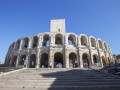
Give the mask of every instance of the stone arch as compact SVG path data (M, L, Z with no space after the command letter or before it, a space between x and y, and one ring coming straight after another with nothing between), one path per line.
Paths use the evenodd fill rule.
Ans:
M104 56L102 56L102 59L103 67L106 67L107 66L106 61Z
M15 45L15 41L14 43L13 41L12 48L11 50L14 50Z
M50 36L47 34L46 33L43 37L43 45L44 47L48 47L50 44Z
M89 68L90 66L89 55L87 53L83 53L82 57L83 63L83 67L85 68Z
M64 67L63 54L59 52L56 52L54 55L54 66L55 68L59 67L60 64L63 68Z
M76 46L76 36L73 34L69 34L68 39L68 44L71 45L72 45Z
M98 39L98 44L100 49L103 49L102 40Z
M24 65L24 61L26 60L26 55L21 55L20 58L19 65Z
M12 66L15 67L16 67L17 57L18 56L14 56L12 62Z
M38 44L39 41L37 36L34 36L33 39L33 43L32 47L35 48L39 45Z
M77 55L76 54L72 52L72 53L69 54L69 68L78 68L78 64Z
M100 61L98 55L96 54L93 55L93 60L94 64L96 67L100 67L101 65L100 66Z
M9 67L10 65L10 59L8 59L7 64Z
M105 41L104 42L104 47L107 52L107 45Z
M107 59L108 65L110 65L111 64L110 59L108 56Z
M30 57L30 62L29 67L31 68L35 68L36 64L36 55L34 54L33 53Z
M108 44L109 53L112 53L111 50L110 46Z
M96 47L96 39L92 36L90 37L90 41L91 47L97 48Z
M59 33L55 35L55 44L62 45L63 45L63 35Z
M29 45L29 38L27 36L24 40L23 47L23 49L27 49Z
M10 64L10 57L8 55L5 59L5 66L9 66Z
M87 36L85 35L81 35L80 38L80 42L82 46L86 46L86 48L88 44L87 41Z
M21 40L17 40L16 45L16 46L17 51L20 47Z
M94 63L98 63L98 57L95 53L93 56L93 61Z
M42 53L41 57L41 61L40 59L41 63L40 67L43 68L48 68L48 62L49 62L48 58L48 54L46 53Z

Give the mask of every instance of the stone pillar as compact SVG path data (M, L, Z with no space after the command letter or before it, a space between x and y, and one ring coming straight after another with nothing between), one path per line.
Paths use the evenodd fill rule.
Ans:
M29 68L30 61L29 60L29 52L26 57L26 60L27 64L26 68Z
M15 42L14 45L13 50L16 50L17 42Z
M50 65L53 69L54 67L54 53L53 55L52 49L50 49L49 58L49 67Z
M100 57L101 68L105 67L103 66L102 57Z
M42 47L42 41L43 43L42 38L42 36L39 36L39 41L38 46L39 48Z
M53 46L55 44L55 40L53 36L51 34L50 42L50 46Z
M38 49L36 57L36 68L40 68L40 62L41 54L39 48Z
M18 68L19 64L20 56L18 54L16 64L16 68Z
M66 34L65 39L65 45L68 45L68 36Z
M69 56L67 52L65 52L65 63L66 61L65 66L66 64L65 68L69 68Z
M20 39L20 45L19 50L21 50L23 46L23 40L24 42L23 38L21 41Z
M83 68L83 64L82 55L79 50L79 54L80 64L80 68Z
M92 50L90 50L90 58L89 58L91 62L90 61L90 66L93 66L94 64L92 52Z
M28 48L32 48L32 42L33 44L32 40L34 39L30 38L29 37L29 41Z

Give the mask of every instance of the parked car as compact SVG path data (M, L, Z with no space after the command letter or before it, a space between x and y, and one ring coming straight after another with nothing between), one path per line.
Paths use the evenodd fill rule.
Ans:
M109 68L108 71L110 73L120 75L120 67L111 67L113 68Z

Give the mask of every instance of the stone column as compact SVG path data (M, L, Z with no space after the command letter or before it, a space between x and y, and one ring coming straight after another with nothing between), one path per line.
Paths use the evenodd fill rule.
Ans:
M79 54L80 64L80 68L83 68L83 64L82 55L79 50Z
M90 50L90 58L88 59L92 60L90 62L90 66L93 66L94 64L92 52L92 50Z
M50 46L53 46L55 44L55 40L53 36L51 36L50 41Z
M39 48L38 49L36 57L36 63L37 61L36 65L36 68L40 68L40 62L41 54Z
M42 36L39 36L39 42L38 46L39 48L42 47Z
M19 50L21 50L23 45L23 40L24 42L23 38L21 41L20 39L20 45Z
M49 58L49 67L50 65L53 69L54 67L54 53L53 55L52 49L50 49Z
M102 57L100 57L101 68L105 67L103 66Z
M77 51L76 55L77 65L79 69L80 66L80 62L78 53Z
M29 52L26 57L26 60L27 64L26 68L29 68L30 60L29 62L30 57L29 59Z
M28 48L32 48L32 42L33 44L32 40L34 39L30 38L29 37L29 41Z
M65 66L66 64L65 68L69 68L69 54L68 56L67 52L65 52L65 63L66 61Z
M68 45L68 36L66 34L65 39L65 45Z
M20 56L18 55L17 57L16 68L18 68L19 64Z
M16 50L17 41L16 43L15 41L14 45L13 50Z

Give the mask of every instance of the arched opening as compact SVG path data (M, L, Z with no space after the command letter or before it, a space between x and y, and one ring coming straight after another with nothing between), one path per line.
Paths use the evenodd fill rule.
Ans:
M44 47L48 47L50 44L50 40L49 35L44 35L43 40L43 45Z
M38 45L38 37L36 36L34 37L33 38L33 46L31 47L36 48Z
M99 44L99 48L102 49L103 49L102 42L101 40L98 40Z
M36 64L36 55L34 54L33 53L30 57L30 63L29 67L31 68L35 68Z
M24 61L26 60L26 55L22 55L20 58L19 65L24 65Z
M64 67L63 58L63 57L62 53L55 53L54 56L54 67L57 68Z
M15 45L15 41L12 45L12 49L10 50L14 50Z
M102 56L102 59L103 67L106 67L106 61L104 56Z
M15 67L16 66L17 58L17 56L15 56L13 57L12 66Z
M8 56L8 59L5 60L5 65L8 66L10 65L10 60Z
M89 68L90 63L89 62L89 58L88 54L84 53L82 56L83 62L83 67L85 68Z
M75 53L70 53L69 56L69 68L78 68L78 62L77 57Z
M100 67L100 62L98 56L99 55L94 54L93 56L93 60L95 67Z
M87 38L86 37L82 35L81 38L81 44L82 46L86 46L87 48Z
M10 66L10 58L8 61L8 66Z
M57 34L55 37L55 44L60 45L64 44L63 43L62 40L63 42L63 36L61 34Z
M96 47L96 40L94 38L90 38L91 42L91 47L97 48Z
M107 45L104 41L104 45L106 52L107 50Z
M73 45L76 46L76 39L75 35L71 34L70 34L68 38L68 43L69 45Z
M109 45L108 46L109 52L111 52L111 49Z
M110 66L111 62L110 63L110 59L111 58L107 57L108 66Z
M43 68L48 68L48 54L44 53L41 55L41 63L40 67Z
M24 41L23 49L27 49L29 44L29 39L27 38L25 38Z
M17 43L16 49L18 50L20 47L20 40L18 40Z

